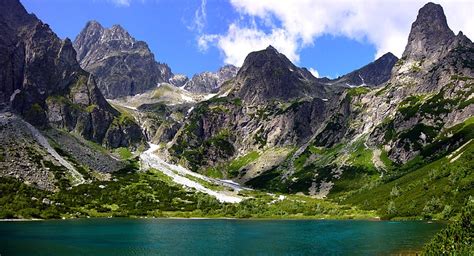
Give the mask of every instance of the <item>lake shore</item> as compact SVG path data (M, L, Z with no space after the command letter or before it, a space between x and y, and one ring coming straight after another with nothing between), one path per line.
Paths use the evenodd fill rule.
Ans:
M445 223L448 221L436 220L426 220L419 218L404 218L386 219L382 219L379 217L370 217L366 218L360 217L355 218L344 216L327 216L323 217L319 216L306 216L264 217L251 217L247 218L229 217L205 216L202 217L198 216L189 217L181 216L126 216L122 217L116 216L89 216L85 217L69 217L45 219L34 218L30 219L26 218L16 219L0 219L0 222L13 222L34 221L57 220L69 220L92 219L160 219L183 220L257 220L312 220L351 220L364 221L383 222L387 221L396 222L419 221L423 221L429 223Z
M29 221L42 221L46 219L31 218L33 219L12 219L8 218L10 219L0 219L0 222L14 222Z

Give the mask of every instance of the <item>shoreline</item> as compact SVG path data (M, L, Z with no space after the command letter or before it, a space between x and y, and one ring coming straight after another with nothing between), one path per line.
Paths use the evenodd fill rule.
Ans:
M60 221L69 220L99 219L140 219L173 220L233 220L256 221L286 221L290 220L295 221L307 220L322 221L362 221L385 222L397 222L416 221L420 221L425 222L429 224L434 223L450 223L446 220L437 220L409 219L397 219L395 220L391 219L369 218L345 218L311 217L303 218L299 217L279 218L266 217L262 218L254 217L248 218L226 217L160 217L138 216L130 216L128 217L88 217L70 218L48 219L40 219L36 218L32 219L0 219L0 222L22 222L39 221L60 220Z
M33 218L31 219L0 219L0 222L16 222L31 221L43 221L48 219L43 219Z

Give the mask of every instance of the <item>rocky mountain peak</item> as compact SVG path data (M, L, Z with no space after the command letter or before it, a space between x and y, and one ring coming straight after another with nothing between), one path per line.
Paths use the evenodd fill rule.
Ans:
M373 62L368 64L361 68L349 73L345 75L340 78L336 79L336 83L340 84L344 86L376 86L381 84L385 82L390 79L392 69L398 60L396 56L389 52L388 52Z
M105 42L109 42L113 40L116 40L123 44L133 44L137 41L121 26L116 24L109 29L106 29L104 35L103 39Z
M105 28L96 21L90 21L78 36L74 42L74 47L77 52L77 58L82 68L91 73L97 78L98 86L104 95L108 98L115 98L142 93L155 87L162 82L168 82L173 75L170 69L167 65L156 62L155 57L145 42L135 40L121 25L114 25L110 28Z
M1 12L0 14L4 20L8 21L8 25L13 29L17 29L18 27L33 23L36 21L36 17L32 14L28 14L26 10L20 2L19 0L2 0L0 3L0 8Z
M20 115L31 124L43 127L52 127L74 132L89 140L111 147L128 146L134 144L138 144L142 137L139 127L133 122L119 123L119 113L109 105L97 87L93 76L81 69L76 59L76 53L70 39L61 40L49 27L34 16L27 13L19 1L9 0L2 1L0 3L0 63L4 64L0 73L0 103ZM135 131L126 130L130 128Z
M85 30L95 30L100 31L104 30L104 28L99 22L95 20L91 20L86 23Z
M295 66L285 55L280 53L274 47L270 46L263 50L250 53L246 58L243 65L238 72L236 79L239 86L238 91L238 96L249 102L258 104L262 102L271 101L275 99L286 100L312 95L319 90L314 84L317 80L306 70Z
M239 69L232 65L226 65L222 67L216 72L203 72L199 74L194 75L191 80L187 81L184 88L189 91L199 93L216 93L225 82L235 77Z
M455 36L449 27L443 9L440 4L428 3L420 9L416 20L412 25L408 40L408 43L403 54L404 58L420 59L425 57L429 57L440 51L450 43Z
M265 49L260 51L256 51L249 54L246 58L243 65L242 64L241 70L243 74L250 71L261 72L266 72L270 71L274 68L286 68L291 73L290 69L294 70L296 68L286 56L278 52L274 47L270 45Z

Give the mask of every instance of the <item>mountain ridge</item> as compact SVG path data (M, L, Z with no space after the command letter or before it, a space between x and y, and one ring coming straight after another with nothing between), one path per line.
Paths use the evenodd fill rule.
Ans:
M169 81L173 76L170 68L165 64L157 62L154 55L150 50L144 41L138 41L129 34L124 28L119 25L114 25L110 28L104 28L101 24L96 21L89 21L74 41L74 47L78 52L77 57L81 67L95 75L98 81L98 86L104 95L108 98L115 98L133 95L144 92L156 87L160 83Z

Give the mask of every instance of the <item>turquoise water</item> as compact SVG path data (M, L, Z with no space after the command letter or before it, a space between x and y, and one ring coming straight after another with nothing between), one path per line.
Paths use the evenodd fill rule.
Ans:
M148 219L82 219L78 220L63 220L24 222L0 222L0 256L17 255L384 255L421 248L443 225L438 223L414 222L383 222L340 220L204 220Z

